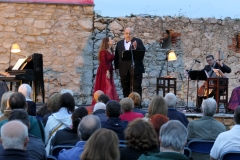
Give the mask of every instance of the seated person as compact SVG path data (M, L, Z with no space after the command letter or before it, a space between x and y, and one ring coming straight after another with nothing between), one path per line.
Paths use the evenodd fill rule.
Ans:
M159 151L158 141L158 137L156 134L152 125L144 120L139 118L130 122L128 126L125 131L125 135L126 143L127 147L121 148L120 151L120 160L138 160L139 156L141 156L143 154L148 155L149 152L154 153L158 153Z
M176 110L175 107L177 102L177 98L173 93L169 93L165 95L165 100L167 104L168 108L168 112L167 116L169 119L170 120L179 120L182 124L183 122L183 124L186 128L189 122L186 116L184 116L186 115Z
M101 122L106 121L107 120L106 111L106 105L105 104L101 102L98 102L94 105L93 114L94 115L98 116Z
M88 109L88 114L91 114L93 111L94 106L98 101L98 97L103 94L104 94L104 92L100 90L96 90L98 91L94 92L91 106L86 107L87 111Z
M79 158L84 149L84 146L86 142L91 136L95 131L101 128L101 123L98 117L93 115L88 115L84 117L83 118L80 123L78 127L78 135L80 140L73 148L68 150L64 149L60 152L58 156L58 160L79 160Z
M0 122L4 120L7 120L11 111L10 107L8 103L8 101L9 97L15 92L9 91L7 92L2 95L1 104L1 112L3 113L0 118Z
M106 128L112 130L117 134L119 139L122 140L124 140L124 131L126 128L128 124L128 122L126 121L121 121L121 119L119 118L121 111L121 107L120 103L114 100L110 100L106 105L106 114L108 118L107 121L101 123L102 127L102 128Z
M141 109L141 99L140 95L136 92L132 92L128 97L132 99L134 101L134 105L133 112L135 112L143 114L144 117L146 113L146 112L142 110Z
M51 144L52 146L61 145L75 145L79 140L79 138L77 132L77 128L83 117L88 115L88 113L85 107L80 107L76 109L73 112L71 117L72 121L72 125L61 130L58 130L55 135L52 139L52 143Z
M220 159L220 158L224 152L231 151L239 151L240 145L240 133L239 135L240 127L240 106L235 109L233 120L234 119L235 124L231 130L224 132L220 133L216 139L214 144L211 150L210 154L210 158L211 160L215 160Z
M124 98L120 101L121 107L124 113L121 116L120 114L120 119L123 120L125 120L129 122L137 118L141 118L145 117L140 113L137 113L132 111L134 107L134 103L132 99L127 97L125 98Z
M98 98L98 102L103 102L101 103L107 104L107 103L110 99L108 95L104 94L101 94Z

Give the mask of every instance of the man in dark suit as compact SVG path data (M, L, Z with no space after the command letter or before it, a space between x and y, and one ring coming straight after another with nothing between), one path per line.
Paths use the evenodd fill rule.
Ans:
M145 52L145 48L143 44L142 40L139 39L132 36L133 34L133 29L131 28L126 28L124 31L124 39L119 41L116 46L115 57L114 61L115 69L117 74L120 74L121 81L121 85L123 89L123 93L124 97L128 97L129 93L130 95L131 74L131 66L132 62L130 61L122 61L122 57L123 51L128 50L144 50ZM134 91L140 94L141 97L142 95L142 89L141 85L142 81L142 73L146 72L145 71L144 68L143 61L134 61L135 65L134 70L134 74L133 91Z
M204 71L208 72L209 77L213 77L215 73L214 73L213 69L219 69L224 73L229 73L231 72L231 68L228 67L228 66L221 62L217 60L214 60L214 56L212 55L208 55L207 57L206 55L206 60L208 64L208 65L205 66L203 70L206 70ZM195 110L195 111L200 112L201 112L200 108L204 97L198 97L198 105L196 109ZM213 97L215 94L215 90L213 90L209 95L209 97Z

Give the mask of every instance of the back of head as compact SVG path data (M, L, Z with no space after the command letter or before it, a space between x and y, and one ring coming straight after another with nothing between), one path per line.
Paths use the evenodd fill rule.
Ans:
M176 94L171 93L167 93L169 94L166 94L164 98L168 107L175 107L176 106L177 98L175 95Z
M32 90L30 86L27 84L23 84L19 86L18 91L19 92L21 92L24 96L29 98Z
M9 118L9 121L15 120L19 120L20 121L28 127L29 125L29 117L27 111L26 111L22 109L15 109L13 110L12 110L10 114L8 120Z
M111 99L107 96L109 95L103 94L101 94L98 98L98 102L101 102L105 104Z
M215 114L217 105L215 99L211 98L209 98L207 99L202 102L202 108L204 117L205 116L213 116Z
M234 120L237 125L240 125L240 106L239 106L235 109L234 114Z
M134 103L135 106L138 106L140 104L141 100L141 99L140 95L136 92L131 92L133 93L130 93L128 97L132 99Z
M159 138L160 140L160 151L163 152L166 150L171 151L182 152L187 141L187 137L188 133L186 128L180 121L176 120L170 120L161 127L160 132Z
M28 138L28 130L27 126L22 123L22 122L15 120L5 123L1 128L1 137L2 145L4 149L16 149L25 150L26 146L27 146Z
M86 108L81 106L79 107L73 111L71 118L72 118L72 130L76 132L77 134L77 129L79 124L83 117L88 115L88 112Z
M96 103L98 101L98 97L103 94L104 94L104 92L100 90L97 90L94 94L94 96L93 96Z
M2 95L1 102L1 112L4 113L4 111L7 107L7 102L10 97L10 96L15 92L9 91L7 92Z
M124 112L128 112L132 110L134 107L134 103L132 99L127 97L125 98L123 98L120 102L122 108Z
M157 114L161 114L167 116L167 112L168 110L166 102L164 98L160 96L155 96L151 101L149 106L148 109L148 116L151 117L153 115Z
M149 120L149 121L153 126L158 136L159 134L159 132L161 128L161 126L167 122L168 122L169 119L167 119L169 118L161 114L156 114L152 116L151 116Z
M53 113L58 111L60 106L60 98L62 94L60 93L55 93L51 95L48 100L47 105L48 109L52 111L50 112L54 112Z
M83 117L78 127L78 132L81 139L85 141L89 139L89 138L97 129L101 128L101 124L100 120L97 116L93 115L88 115L84 117Z
M68 112L68 113L72 113L74 111L75 107L75 102L73 96L69 93L65 93L61 95L60 100L60 105L59 110L62 106L63 107L67 108Z
M120 103L114 100L109 101L106 105L106 113L108 117L119 117L121 113L121 107Z
M100 102L99 102L95 104L94 107L93 112L94 112L100 109L106 110L106 105L104 103Z
M152 125L146 121L138 118L130 122L125 130L125 134L126 144L129 148L132 148L136 150L149 150L157 147L158 146L158 142L156 133Z
M26 99L22 93L18 92L14 93L10 96L10 97L8 101L9 103L9 105L12 110L15 109L26 109Z
M115 132L112 131L108 129L100 128L102 129L98 129L90 138L86 143L84 147L84 150L80 158L82 160L118 160L120 157L119 149L118 144L118 137Z

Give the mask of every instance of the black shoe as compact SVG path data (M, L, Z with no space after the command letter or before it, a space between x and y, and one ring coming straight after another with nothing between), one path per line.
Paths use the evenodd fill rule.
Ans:
M201 113L201 109L199 108L195 108L194 111L198 113Z

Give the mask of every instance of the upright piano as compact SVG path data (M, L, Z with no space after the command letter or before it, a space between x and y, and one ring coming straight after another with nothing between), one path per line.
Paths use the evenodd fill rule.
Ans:
M27 83L28 84L32 87L33 93L33 99L36 103L37 99L37 96L40 95L42 96L43 103L44 101L45 93L44 88L43 69L43 58L42 54L36 53L34 53L26 58L24 62L20 65L18 70L7 70L7 72L11 75L7 76L1 76L0 79L1 81L10 82L10 83L15 82ZM10 86L10 90L12 90L12 83Z

